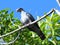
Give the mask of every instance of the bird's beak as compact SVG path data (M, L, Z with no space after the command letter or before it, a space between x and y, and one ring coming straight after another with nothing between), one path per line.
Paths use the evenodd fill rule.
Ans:
M19 8L18 9L17 7L16 12L19 12Z

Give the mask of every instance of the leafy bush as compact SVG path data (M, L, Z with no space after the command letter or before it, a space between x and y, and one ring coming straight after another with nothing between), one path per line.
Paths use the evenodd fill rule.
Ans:
M45 35L46 37L46 39L42 41L37 34L31 31L28 30L30 29L24 28L24 30L20 32L20 35L18 39L12 44L10 45L59 45L60 43L60 16L58 14L54 13L51 14L51 15L45 18L38 22L38 24L41 29ZM0 13L0 35L2 35L10 32L13 31L19 27L17 26L22 26L21 22L16 18L14 18L14 12L13 11L9 13L8 11L10 10L6 9L3 9L5 10L1 10ZM17 32L12 34L2 38L5 40L3 41L8 42L15 39L19 31Z

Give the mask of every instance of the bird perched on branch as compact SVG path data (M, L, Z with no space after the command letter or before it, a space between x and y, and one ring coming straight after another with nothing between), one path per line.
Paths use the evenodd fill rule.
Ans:
M18 8L17 11L18 12L22 13L21 14L21 22L24 26L25 25L36 20L34 18L30 13L24 11L23 8ZM42 39L40 40L44 40L46 37L45 36L42 32L37 23L33 23L35 24L30 25L27 27L29 30L34 32L38 34L37 35Z

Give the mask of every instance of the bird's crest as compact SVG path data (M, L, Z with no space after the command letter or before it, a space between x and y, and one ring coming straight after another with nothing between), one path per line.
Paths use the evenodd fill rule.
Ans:
M16 11L19 12L23 11L23 8L17 8Z

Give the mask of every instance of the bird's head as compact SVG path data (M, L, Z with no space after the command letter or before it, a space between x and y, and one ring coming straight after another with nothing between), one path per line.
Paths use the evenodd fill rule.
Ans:
M19 12L24 11L23 8L19 8L15 11Z

